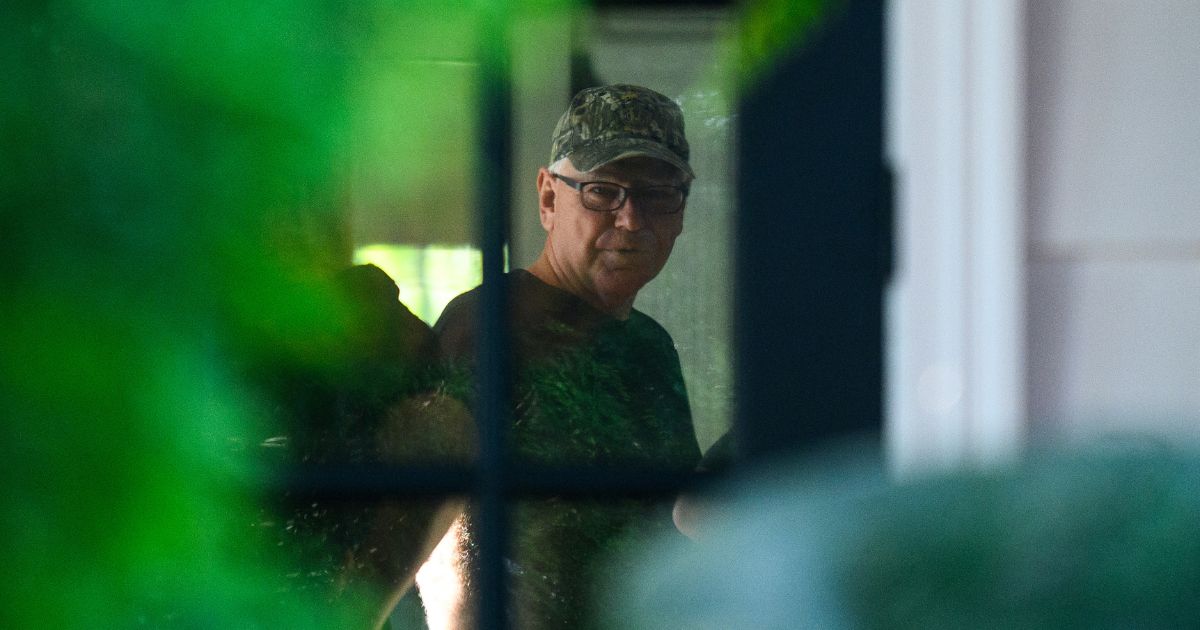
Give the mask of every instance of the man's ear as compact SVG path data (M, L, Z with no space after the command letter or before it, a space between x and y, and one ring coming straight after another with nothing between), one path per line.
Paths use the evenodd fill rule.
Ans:
M541 223L544 229L549 231L553 224L555 208L554 206L556 193L553 185L554 179L547 168L539 168L537 180L538 195L539 203L539 215Z

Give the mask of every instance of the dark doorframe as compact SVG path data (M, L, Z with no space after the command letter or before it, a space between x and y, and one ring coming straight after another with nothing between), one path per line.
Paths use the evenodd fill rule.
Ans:
M807 448L837 437L866 432L878 444L882 420L883 354L883 290L890 258L890 182L883 164L883 2L866 0L847 3L742 96L739 112L736 312L735 316L737 416L735 425L742 453L753 458Z

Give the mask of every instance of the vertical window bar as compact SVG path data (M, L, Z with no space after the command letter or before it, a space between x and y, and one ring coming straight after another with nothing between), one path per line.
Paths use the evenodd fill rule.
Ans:
M508 547L508 508L506 504L507 464L506 433L511 395L507 294L504 278L504 250L509 230L511 159L511 94L507 19L501 2L486 3L479 17L480 48L479 101L481 148L478 154L477 184L478 234L482 256L483 277L479 327L478 395L476 409L480 451L475 481L475 514L479 560L478 574L473 577L479 586L478 617L480 628L502 630L508 626L505 552Z

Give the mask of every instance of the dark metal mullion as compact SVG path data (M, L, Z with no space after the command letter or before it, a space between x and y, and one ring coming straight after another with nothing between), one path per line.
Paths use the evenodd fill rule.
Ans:
M361 500L435 498L451 495L467 496L477 489L476 471L472 467L457 465L326 464L287 470L266 483L278 493L324 500ZM683 492L693 490L720 478L720 474L687 472L674 469L638 466L588 467L539 467L507 465L505 471L504 493L511 499L546 497L600 499L641 498L657 499L674 497Z
M478 155L477 182L478 237L482 253L483 277L479 314L479 332L478 395L476 411L480 450L475 479L474 517L480 564L474 579L479 586L478 617L480 629L504 630L508 624L505 556L508 548L508 506L506 502L508 475L506 432L511 406L510 353L507 321L509 314L504 272L504 250L509 230L511 159L511 95L507 17L501 3L489 3L480 15L479 30L480 41L479 102L481 149Z

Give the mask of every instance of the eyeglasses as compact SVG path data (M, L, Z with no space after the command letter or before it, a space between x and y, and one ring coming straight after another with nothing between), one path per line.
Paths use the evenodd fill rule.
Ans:
M581 182L552 172L551 175L579 192L583 206L589 210L600 212L613 212L619 210L631 195L636 196L639 209L649 214L660 215L675 214L682 209L688 192L686 188L678 186L662 185L637 188L629 188L612 182L598 181Z

